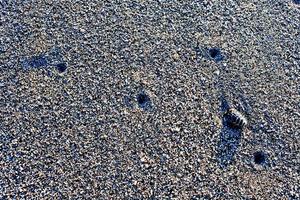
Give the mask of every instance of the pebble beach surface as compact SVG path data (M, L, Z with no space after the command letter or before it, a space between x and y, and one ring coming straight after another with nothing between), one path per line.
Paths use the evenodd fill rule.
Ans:
M300 1L290 0L171 0L114 0L110 1L52 0L0 0L0 199L192 199L267 199L300 199ZM228 125L224 116L233 107L237 112L230 119L235 126Z

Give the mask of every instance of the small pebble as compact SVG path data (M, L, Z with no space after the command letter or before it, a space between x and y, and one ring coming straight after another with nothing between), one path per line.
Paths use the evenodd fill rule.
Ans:
M216 70L215 72L214 70L214 74L218 76L220 75L220 70Z

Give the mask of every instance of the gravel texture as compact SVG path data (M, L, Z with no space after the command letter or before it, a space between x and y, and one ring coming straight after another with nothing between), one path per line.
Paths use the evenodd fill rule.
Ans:
M300 41L300 10L299 1L291 0L117 0L110 1L84 0L0 0L0 199L205 199L300 199ZM235 108L247 119L248 125L242 130L226 126L223 115L230 108Z

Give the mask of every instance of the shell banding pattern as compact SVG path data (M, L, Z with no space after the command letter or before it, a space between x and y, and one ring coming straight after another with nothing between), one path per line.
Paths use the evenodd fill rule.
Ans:
M240 112L233 108L230 108L225 114L225 120L226 124L230 126L231 127L243 129L246 125L247 127L247 120Z

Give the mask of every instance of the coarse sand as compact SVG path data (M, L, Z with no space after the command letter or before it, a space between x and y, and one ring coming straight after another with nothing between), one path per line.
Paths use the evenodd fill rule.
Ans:
M290 0L90 0L0 0L0 199L153 199L227 199L242 199L289 200L300 199L300 1ZM224 114L233 107L240 113L232 118L238 125L241 119L247 120L247 127L231 127L225 123Z

